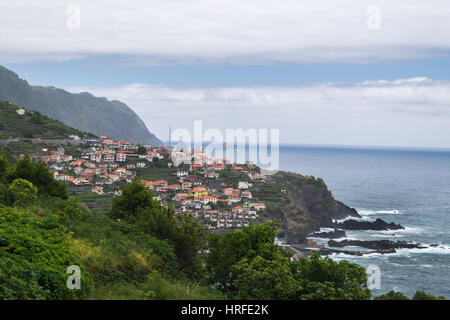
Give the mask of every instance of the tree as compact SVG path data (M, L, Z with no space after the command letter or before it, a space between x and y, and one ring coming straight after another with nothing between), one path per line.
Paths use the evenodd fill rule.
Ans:
M20 178L28 181L38 188L38 194L56 197L64 199L68 199L67 187L63 182L56 181L43 162L33 163L27 155L13 166L7 168L5 176L7 181L10 183L14 180Z
M374 300L410 300L405 295L400 292L399 292L392 290L388 292L379 296L375 297Z
M417 290L415 294L412 299L413 300L445 300L445 297L441 296L437 297L433 295L429 294L428 294L422 290L418 291Z
M282 257L272 260L268 260L258 256L252 260L245 258L232 267L235 276L234 282L235 290L232 298L239 299L278 300L295 299L297 291L301 289L300 285L294 277L290 268L290 263L289 259Z
M236 275L235 265L245 258L250 262L258 256L269 261L278 259L280 256L289 257L292 255L286 251L279 248L273 243L276 235L276 229L269 225L252 225L248 228L223 235L211 234L209 238L209 252L206 258L206 265L208 272L208 284L215 285L222 291L230 295L236 290L236 283L234 282Z
M199 253L205 249L206 245L206 234L202 225L193 220L189 215L185 217L180 217L177 226L175 235L175 252L178 258L180 268L192 279L199 280L203 278L205 270L204 269L203 262Z
M205 244L205 232L201 225L189 218L181 217L176 220L174 217L174 211L172 207L164 208L159 201L153 199L153 193L149 190L138 180L134 180L133 182L125 186L121 196L113 198L112 204L112 208L109 214L113 219L122 219L137 226L143 231L156 237L159 239L166 240L174 247L179 266L191 279L199 279L202 274L203 265L200 259L199 251L203 251Z
M14 204L20 206L24 206L28 205L32 203L36 200L37 196L37 188L30 182L26 180L18 178L13 181L9 188L14 199Z
M8 185L1 183L0 184L0 204L2 204L8 206L12 206L14 203L14 197Z
M5 180L5 174L7 169L9 165L8 161L7 160L5 155L3 154L1 154L0 157L0 182L4 182Z
M139 143L138 146L136 153L140 155L143 155L147 153L147 149L141 145Z
M359 300L370 299L371 293L367 286L367 276L364 267L357 264L351 263L345 260L337 262L328 257L322 258L319 254L313 253L309 259L301 258L297 261L292 262L293 273L302 286L302 290L297 298L311 300L309 299Z

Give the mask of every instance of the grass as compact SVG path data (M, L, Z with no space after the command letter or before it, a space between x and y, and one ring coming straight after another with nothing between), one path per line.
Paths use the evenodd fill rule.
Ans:
M70 196L77 197L81 203L85 204L89 209L98 213L102 213L106 212L111 209L111 199L113 198L113 194L104 194L102 195L92 192L91 189L82 189L75 187L70 186L68 189Z
M86 134L77 129L69 127L60 121L54 120L35 111L32 112L28 111L23 115L16 114L19 107L7 102L0 102L0 139L21 138L61 139L66 139L70 135L84 136Z

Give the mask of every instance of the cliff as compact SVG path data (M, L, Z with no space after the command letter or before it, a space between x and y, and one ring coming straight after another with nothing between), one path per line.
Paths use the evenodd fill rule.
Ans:
M285 238L288 243L294 243L303 241L306 236L322 227L331 227L333 224L333 219L342 219L349 216L360 217L355 209L351 208L334 198L325 183L322 179L289 172L280 171L274 175L268 176L268 180L265 184L258 186L259 192L259 198L267 204L267 214L270 219L278 221L280 230L279 237ZM270 186L277 190L278 197L274 197L275 191L271 192L262 193L261 189Z

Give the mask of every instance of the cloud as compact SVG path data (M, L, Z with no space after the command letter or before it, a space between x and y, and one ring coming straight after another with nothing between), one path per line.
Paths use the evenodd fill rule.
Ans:
M375 3L380 9L380 29L368 29L367 24L368 17L367 9L374 2L366 0L285 0L281 2L276 0L183 0L161 1L80 0L66 1L52 0L30 1L23 0L7 1L2 0L0 4L0 57L5 63L29 60L66 60L105 55L118 55L133 63L144 64L195 64L210 63L245 64L353 62L390 61L447 55L450 47L450 3L446 0L421 0L399 1L379 0ZM68 20L73 22L74 10L68 12L69 7L74 5L80 7L80 29L68 28Z
M229 128L280 128L281 141L295 143L400 145L407 146L450 146L447 138L450 134L450 82L433 80L426 78L411 78L392 81L380 80L353 84L327 83L303 86L272 86L203 88L197 87L182 88L152 85L140 83L117 87L103 87L67 88L73 92L88 91L95 95L123 101L135 110L153 131L163 138L167 137L167 126L191 128L194 120L204 120L205 126L222 129Z

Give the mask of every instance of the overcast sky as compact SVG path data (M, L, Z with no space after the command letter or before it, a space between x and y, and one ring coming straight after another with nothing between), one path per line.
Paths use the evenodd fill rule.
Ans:
M141 116L151 131L166 140L169 125L191 129L195 120L203 120L205 128L280 128L280 141L289 143L318 144L450 147L450 2L446 0L371 1L359 0L340 0L283 1L269 0L224 1L214 0L123 1L115 0L80 1L12 1L0 0L0 64L12 69L32 84L59 86L74 92L85 91L125 102Z

